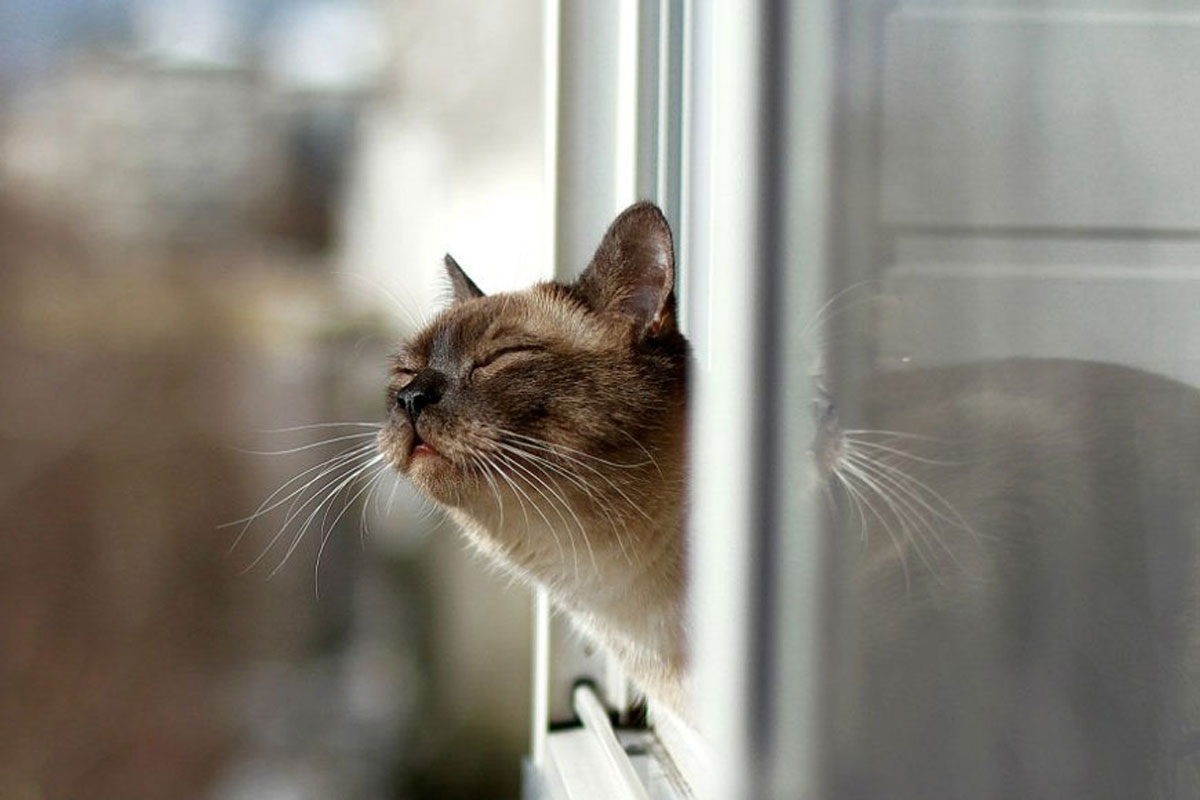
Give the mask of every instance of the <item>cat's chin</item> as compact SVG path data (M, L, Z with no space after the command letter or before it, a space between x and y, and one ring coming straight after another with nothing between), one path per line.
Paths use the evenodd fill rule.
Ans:
M464 476L454 463L431 447L418 445L409 457L407 465L403 472L418 490L434 501L445 506L461 506L464 486Z
M387 425L380 433L377 441L379 449L396 471L407 478L423 495L444 506L461 505L464 486L464 476L461 469L434 444L414 436L412 431L401 426Z

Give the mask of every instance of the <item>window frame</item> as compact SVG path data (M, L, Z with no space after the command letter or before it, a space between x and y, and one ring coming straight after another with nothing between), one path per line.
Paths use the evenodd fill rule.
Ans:
M802 343L827 281L832 109L833 6L831 0L760 0L735 6L713 0L622 0L614 4L574 4L545 0L547 243L547 272L568 280L616 212L638 199L652 199L662 207L676 234L681 325L692 342L698 367L692 402L691 623L696 680L695 728L661 709L649 709L657 752L683 783L656 785L654 796L809 796L821 785L813 727L821 713L817 691L824 591L817 499L791 488L802 484L812 431L812 384ZM528 797L588 797L589 769L560 745L579 731L547 733L558 719L550 698L561 645L544 590L535 602L535 651L532 756L525 789ZM574 694L575 711L582 719L602 701L621 718L628 706L625 680L605 667L600 674L576 674L594 680L598 695ZM605 745L575 750L602 764ZM603 724L594 712L584 728Z

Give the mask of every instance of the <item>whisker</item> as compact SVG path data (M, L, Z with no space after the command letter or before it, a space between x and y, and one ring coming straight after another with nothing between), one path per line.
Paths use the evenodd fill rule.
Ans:
M914 549L932 575L940 580L938 573L926 558L918 540L919 531L924 530L928 537L942 548L953 562L962 570L961 565L950 548L938 534L935 527L922 513L918 506L914 506L909 497L927 510L931 510L925 501L896 479L879 470L870 462L851 459L858 469L863 480L874 485L876 494L887 503L914 545ZM935 558L932 548L929 554L929 558Z
M559 561L565 561L565 553L560 539L553 525L546 514L533 498L502 470L497 472L506 478L512 487L524 497L543 520L554 541L559 553ZM521 478L531 489L538 490L528 478L518 474L516 478ZM575 561L577 573L577 555ZM544 493L539 492L545 500ZM507 462L501 454L501 459ZM573 549L574 544L572 539Z
M924 539L919 536L921 517L914 519L912 510L901 502L871 475L855 467L849 467L865 489L870 491L876 498L882 501L899 527L905 541L910 544L912 550L925 568L934 579L941 583L940 574L931 561L932 553L927 557L925 549L922 545Z
M383 464L368 482L369 489L361 504L359 534L360 549L365 552L367 539L370 535L368 512L372 507L372 498L375 499L374 509L378 512L378 487L382 478L388 474L387 465Z
M912 453L879 443L848 436L843 436L844 439L852 444L854 448L863 447L889 453L908 460L932 465L945 466L960 466L966 463L961 461L947 461L918 456Z
M520 464L514 459L501 453L497 456L511 468L519 471L530 486L542 496L563 522L564 529L570 540L573 556L573 560L576 576L578 580L578 553L573 533L569 530L569 522L559 507L542 489L530 482L531 479L547 489L565 505L568 511L574 515L570 508L551 487L528 468ZM552 534L554 526L550 526ZM583 530L581 522L579 529ZM557 541L557 534L554 535Z
M854 486L850 479L863 480L855 471L843 472L839 470L833 473L846 490L871 512L879 522L884 531L892 542L900 561L904 578L906 594L911 590L911 584L910 575L903 547L888 523L866 496L864 488ZM864 486L870 485L864 482Z
M385 423L379 422L349 421L347 422L330 422L309 424L279 428L271 429L259 429L253 432L261 434L278 434L305 431L313 429L340 427L367 427L377 429L382 428Z
M545 443L526 437L520 437L520 441L510 441L509 444L522 444L554 455L591 472L603 480L634 509L648 521L654 522L652 518L635 502L607 475L602 471L578 459L567 453L561 452Z
M246 517L219 525L218 528L232 527L238 525L248 525L255 520L264 516L303 492L315 482L351 462L372 456L374 446L363 446L337 455L303 471L277 488L263 501L255 512ZM309 474L320 469L319 474L294 490L272 503L272 499L285 490L292 484Z
M320 496L321 499L304 522L285 555L284 562L291 555L307 528L324 505L345 485L371 466L384 458L381 454L376 454L364 463L351 467L347 478L334 477L293 511L289 512L280 528L258 555L248 566L243 569L243 574L250 572L259 564L274 547L290 525L303 513L305 508ZM340 469L349 465L343 464L333 469ZM317 480L329 473L327 469ZM337 484L336 488L329 492L329 488ZM365 455L358 458L369 457Z
M513 444L501 441L493 443L505 451L516 454L535 463L552 470L569 480L592 498L596 499L595 492L599 491L594 485L564 467L538 455L529 452Z
M241 519L219 525L218 529L242 525L241 529L228 549L226 555L231 555L236 549L244 538L254 520L259 519L303 492L330 473L358 460L369 457L374 449L373 443L360 447L354 448L337 455L303 471L281 485L268 496L250 516ZM318 470L322 470L318 475L272 504L272 500L297 481Z
M326 528L322 525L323 533L318 549L314 565L314 590L316 598L320 598L319 579L319 572L322 556L328 542L340 520L359 497L368 490L380 473L387 468L387 464L380 465L363 486L345 503L341 512L336 516L331 524ZM286 561L287 555L285 559L271 572L272 576L281 569Z
M859 515L859 540L865 543L867 536L867 525L861 504L846 484L845 478L835 471L832 477L837 479L846 491L847 496L852 505L852 509ZM844 523L841 513L840 503L834 493L832 482L827 481L822 484L827 500L837 517L839 523Z
M819 307L810 320L801 331L800 336L802 340L809 334L814 327L824 324L833 319L835 314L840 314L857 304L870 299L870 297L855 300L835 310L832 307L835 302L851 292L873 283L881 283L880 279L866 279L854 283L837 292L829 298Z
M486 461L480 456L476 454L471 454L471 461L476 465L487 482L492 493L497 508L498 522L498 530L504 530L504 514L503 503L498 486L488 470Z
M476 464L485 467L482 473L486 479L489 472L500 478L511 488L521 507L526 529L531 528L526 501L542 518L555 541L560 561L565 559L565 552L555 530L549 519L532 497L523 489L502 469L494 461L493 456L504 459L505 463L511 465L503 453L497 453L490 446L496 443L483 437L476 436L474 444L475 450L472 457ZM532 488L536 490L549 502L549 498L534 485L527 476L519 473L515 475ZM481 449L480 444L487 446L487 450ZM563 518L564 526L567 521ZM502 503L500 507L502 514ZM574 549L574 539L572 545Z
M299 545L318 514L324 512L319 530L325 530L325 525L331 505L345 488L357 480L373 466L383 460L383 455L379 456L355 468L338 482L336 478L324 487L319 495L314 495L305 505L317 496L322 498L316 505L294 535L283 557L268 575L268 579L273 578L286 564ZM265 556L273 546L275 539L261 555ZM345 512L345 508L335 519L334 524ZM298 512L293 519L300 517ZM286 525L280 532L286 531ZM336 487L329 489L336 482ZM251 570L256 564L251 564Z
M549 484L539 481L545 485L570 513L576 524L587 548L594 571L598 573L598 568L593 547L586 528L571 504ZM539 470L551 484L554 483L554 477L538 464L539 459L516 448L509 447L507 451L513 454L514 458L519 458L523 460L530 466ZM568 529L568 534L572 536L572 545L574 549L573 535Z
M393 474L393 483L386 507L386 512L389 517L393 514L393 505L396 493L400 485L399 479Z
M521 507L526 529L530 528L530 522L525 502L527 498L532 504L532 499L527 496L504 471L497 466L489 459L481 454L480 456L483 460L489 466L496 476L505 481L513 491L519 502Z
M362 282L367 285L356 287L374 299L381 293L393 302L396 308L404 317L406 322L415 330L419 330L427 325L428 319L424 311L419 307L405 304L402 299L380 281L372 279L367 276L347 270L333 270L332 274L345 276Z
M906 481L923 491L927 492L929 496L938 502L953 518L948 517L929 506L931 513L951 525L971 534L979 541L984 537L969 524L949 501L926 483L892 465L876 460L868 459L869 463L880 469L887 470L901 480ZM846 455L852 458L864 459L865 455L849 450Z
M845 429L841 432L845 435L859 436L864 435L878 435L890 437L909 439L943 443L948 443L948 440L942 438L926 435L889 430L871 429Z
M613 517L612 504L604 499L600 490L581 476L561 465L535 454L522 449L514 444L503 442L494 442L497 446L530 462L550 478L552 473L564 478L585 494L593 507L604 515L612 528L619 547L628 562L633 565L634 561L616 525L618 518L628 534L628 526L623 517ZM585 535L585 540L591 548L590 540Z
M566 453L611 467L622 469L633 469L645 466L654 462L649 461L626 464L607 460L567 446L526 435L503 429L496 429L499 433L506 437L523 441L559 453Z
M639 441L625 430L618 431L627 438L643 452L649 461L654 467L660 478L665 478L661 468L657 461L646 447Z
M235 452L251 455L274 456L291 454L330 445L335 443L377 436L375 431L341 436L287 449L271 451L250 450L234 447Z

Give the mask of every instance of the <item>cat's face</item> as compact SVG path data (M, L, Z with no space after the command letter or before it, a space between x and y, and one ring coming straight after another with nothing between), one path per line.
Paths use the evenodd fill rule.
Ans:
M389 417L379 437L381 452L425 494L443 505L466 508L496 504L513 492L551 505L581 495L603 496L612 479L603 473L604 465L646 464L646 454L683 413L688 348L674 326L673 262L669 229L656 208L640 204L615 221L584 275L571 287L547 282L521 292L484 296L450 258L446 265L455 288L455 302L395 354L388 391Z

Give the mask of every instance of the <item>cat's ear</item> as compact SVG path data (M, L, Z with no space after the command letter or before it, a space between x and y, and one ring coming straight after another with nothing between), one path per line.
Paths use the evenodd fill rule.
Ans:
M459 303L484 296L484 294L465 272L452 256L447 253L444 257L444 265L452 286L453 303Z
M609 227L590 264L573 288L589 307L598 312L620 314L631 319L640 337L654 337L675 331L674 260L673 241L668 221L653 203L643 202L632 206L620 214Z

